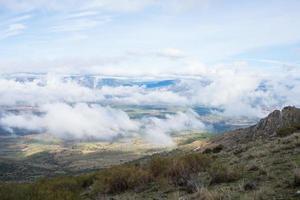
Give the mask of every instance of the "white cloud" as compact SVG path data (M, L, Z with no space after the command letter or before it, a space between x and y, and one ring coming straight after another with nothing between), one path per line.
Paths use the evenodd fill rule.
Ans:
M70 19L75 18L80 18L85 17L96 16L100 13L99 12L93 11L79 11L81 12L76 12L68 15L67 17L68 19L72 18Z
M80 19L78 20L73 20L69 22L64 22L63 24L59 25L57 25L51 28L51 31L56 32L74 32L89 29L96 27L99 23L98 22L93 20Z
M207 7L209 0L189 0L185 1L173 0L162 1L158 0L88 0L84 1L76 0L38 0L40 1L32 0L9 0L11 1L4 0L0 0L0 5L9 9L17 11L21 11L44 10L60 10L97 9L109 11L126 12L134 12L142 10L147 7L154 6L161 7L166 10L184 11L192 9L196 7Z
M17 11L21 11L44 10L67 10L90 9L100 9L116 11L134 11L142 9L146 6L153 4L154 0L130 0L132 1L124 0L88 0L84 1L76 0L38 0L40 1L32 0L12 0L8 1L4 0L0 0L0 5L9 9Z
M176 59L185 57L184 52L182 50L175 48L168 48L164 49L156 54L158 55L157 56L167 57L172 59Z
M143 124L145 124L144 127L145 135L146 139L150 141L155 143L159 143L167 145L171 145L174 144L170 135L173 133L174 134L181 134L185 132L183 131L200 130L205 130L205 125L198 119L197 118L197 114L190 110L191 111L185 112L187 113L179 112L175 115L166 115L165 119L154 118L154 117L150 118L146 118L142 120Z
M161 89L156 90L146 89L142 87L134 86L125 86L115 87L105 86L101 88L99 92L100 92L104 95L112 96L109 98L109 102L118 105L174 105L187 105L188 100L185 96L181 96L181 95L163 88Z
M30 82L18 82L14 80L0 79L0 94L4 96L0 100L0 105L11 105L22 104L34 106L48 103L57 102L66 102L73 103L80 102L99 101L104 98L102 94L96 92L89 88L81 86L77 83L68 81L64 82L59 78L50 75L44 78Z
M273 71L258 69L254 70L245 63L235 63L228 66L225 65L213 66L209 68L204 66L198 66L194 71L191 67L191 74L185 72L186 75L160 76L154 76L149 80L155 80L176 79L177 81L172 85L154 88L148 88L143 85L126 84L126 82L116 85L100 85L96 82L101 80L102 76L90 77L96 87L87 87L81 83L90 79L83 76L74 80L62 80L63 76L59 78L55 75L42 76L31 82L17 82L11 79L0 79L0 94L2 97L0 100L0 105L17 105L15 104L38 106L48 103L59 102L75 103L82 102L95 102L107 105L156 105L190 107L196 105L201 105L215 107L220 107L225 109L225 114L238 115L242 115L261 116L275 108L279 108L285 105L300 105L297 101L297 96L299 96L299 70L295 68L288 69L284 68ZM123 77L128 83L132 83L133 78ZM147 77L139 76L139 80L146 81ZM200 75L195 75L197 70Z
M14 128L19 128L36 131L45 131L57 137L67 139L87 139L91 138L103 140L113 140L122 137L131 137L138 134L151 143L162 145L174 145L172 140L171 133L177 134L183 131L192 130L204 130L205 128L204 124L197 119L197 115L191 111L187 113L180 112L175 115L167 115L165 120L153 117L140 120L133 120L124 112L120 110L107 107L103 107L98 105L76 104L72 106L64 103L55 103L53 104L45 104L39 109L44 113L38 116L31 113L19 114L9 114L1 118L0 123L4 127L9 129Z
M119 77L112 79L111 85L103 85L103 76L67 76L49 75L45 76L33 75L33 80L27 79L29 75L8 75L0 78L0 105L12 107L19 105L29 105L45 113L39 117L27 112L5 116L1 119L1 123L9 128L14 127L38 130L46 130L60 137L71 137L75 138L94 137L100 139L112 139L118 136L130 137L139 134L147 140L155 143L159 141L167 146L173 144L170 134L194 129L201 130L205 128L194 112L178 112L174 115L165 115L165 119L160 119L153 117L147 117L140 119L130 119L124 111L119 110L129 105L138 106L144 105L163 106L174 109L187 110L194 106L218 107L224 110L224 115L235 116L248 116L261 117L275 109L287 105L300 106L298 100L300 88L299 68L279 69L281 73L258 69L253 71L244 61L227 66L223 65L213 66L209 68L203 67L199 76L189 76L151 77ZM146 87L144 81L157 81L167 79L177 79L172 85L157 87ZM119 109L102 106L110 105L120 108Z
M7 28L1 31L0 29L0 39L4 39L9 37L18 35L20 34L27 28L26 25L25 25L21 23L16 23L12 24L9 24Z
M77 104L73 107L63 103L55 103L53 104L46 104L41 107L41 111L45 112L45 116L23 115L9 115L1 119L1 123L3 126L12 127L23 128L31 130L45 130L50 133L61 138L72 139L93 138L105 140L110 140L117 137L130 134L130 131L134 131L138 130L138 123L130 120L126 113L120 110L113 109L109 107L103 107L95 105L89 106L85 104Z

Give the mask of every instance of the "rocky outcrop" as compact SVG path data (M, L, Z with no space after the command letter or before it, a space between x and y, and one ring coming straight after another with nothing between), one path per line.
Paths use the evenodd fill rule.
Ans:
M265 118L261 119L257 124L246 128L234 130L219 136L213 139L203 148L202 146L194 150L206 151L208 149L212 149L221 144L225 148L231 148L237 144L246 143L252 140L259 138L272 138L277 136L279 129L286 128L295 126L300 127L300 108L289 106L284 108L280 111L281 110L276 110L271 113Z
M276 110L269 114L266 118L262 119L255 125L251 127L249 127L248 134L251 134L253 138L254 137L255 137L276 136L277 132L280 128L284 128L293 126L298 125L300 124L300 109L295 107L290 106L283 108L282 111L278 110Z

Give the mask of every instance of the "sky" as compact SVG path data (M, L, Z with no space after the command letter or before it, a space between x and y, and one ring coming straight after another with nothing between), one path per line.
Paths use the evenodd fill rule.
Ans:
M0 68L2 73L21 72L91 73L115 75L168 74L198 74L201 67L211 68L216 65L230 65L234 63L246 63L254 68L262 68L299 67L300 63L300 15L299 10L300 4L299 0L255 0L251 1L223 0L122 0L6 0L0 0Z
M289 105L300 106L300 0L253 0L249 1L227 0L68 0L0 0L0 125L13 132L13 128L46 131L63 138L79 138L92 137L107 140L120 136L131 136L137 134L155 143L174 144L170 135L173 131L182 133L186 130L208 130L193 108L200 106L223 110L219 115L234 117L245 117L262 118L273 110ZM122 108L129 106L150 106L180 107L173 115L166 115L163 119L155 117L143 117L139 119L132 119ZM97 87L89 87L83 84L88 79L93 78L96 83L106 76L117 77L119 82L125 81L123 85L101 85ZM22 113L3 113L1 108L27 106L40 110L43 115L36 115L35 110ZM149 88L142 84L131 83L149 81L171 80L175 83L163 87ZM24 72L39 75L34 79L23 80ZM82 75L74 81L69 75Z

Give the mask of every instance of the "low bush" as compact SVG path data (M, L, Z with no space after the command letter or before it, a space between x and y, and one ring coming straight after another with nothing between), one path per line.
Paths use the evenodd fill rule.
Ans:
M292 125L287 127L279 128L276 132L279 137L285 137L292 134L297 131L300 131L300 124L296 123Z
M212 148L207 148L202 152L206 154L214 153L218 153L222 151L224 147L222 144L220 144Z
M168 170L167 171L167 177L176 185L185 185L189 179L191 175L205 170L209 168L212 162L212 159L208 156L203 154L199 154L195 153L196 154L190 154L173 158L170 165Z
M285 137L294 133L297 129L294 127L283 127L285 128L281 128L277 130L277 135L280 137Z
M127 190L133 189L144 186L148 183L152 181L152 177L148 171L140 167L139 167L132 165L126 165L122 166L117 166L103 171L98 174L96 183L94 187L98 192L103 193L119 193L123 192Z
M233 167L228 166L221 163L214 163L208 171L211 177L211 184L216 184L221 183L232 182L240 179L243 170L241 168Z
M79 182L77 181L75 177L60 177L48 180L45 179L38 181L31 186L30 195L32 199L51 200L55 199L58 200L75 200L80 199L79 196L80 192L82 189Z
M28 184L16 184L11 183L7 184L0 184L0 199L3 200L16 200L29 199L33 199L31 198L30 197L30 185Z
M43 179L36 182L32 184L6 184L0 185L0 199L3 200L54 200L52 199L59 200L79 200L81 189L79 182L73 177L58 177L60 178L48 179Z
M149 167L150 173L151 173L153 177L158 177L163 175L167 173L167 171L169 168L172 162L172 160L168 158L164 158L160 156L154 156L149 162Z
M97 180L93 186L94 192L103 193L119 193L123 192L127 190L134 190L144 188L148 186L150 182L166 182L164 180L172 184L179 185L183 186L187 184L190 177L192 175L209 168L211 164L212 160L208 155L195 153L191 154L169 157L154 156L147 164L137 166L137 165L130 164L113 167L102 171L97 174L96 177Z

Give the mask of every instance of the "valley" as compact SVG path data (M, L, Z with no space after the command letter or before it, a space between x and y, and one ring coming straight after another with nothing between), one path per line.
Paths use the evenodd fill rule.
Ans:
M115 165L121 164L160 152L169 151L175 148L184 146L200 139L203 143L212 135L207 133L196 133L187 133L181 136L173 136L176 143L174 146L164 146L147 143L143 138L119 139L115 141L65 141L46 134L38 134L15 137L2 137L0 141L0 181L33 181L41 177L50 176L54 177L59 175L78 174L97 170ZM189 147L191 149L195 144Z

